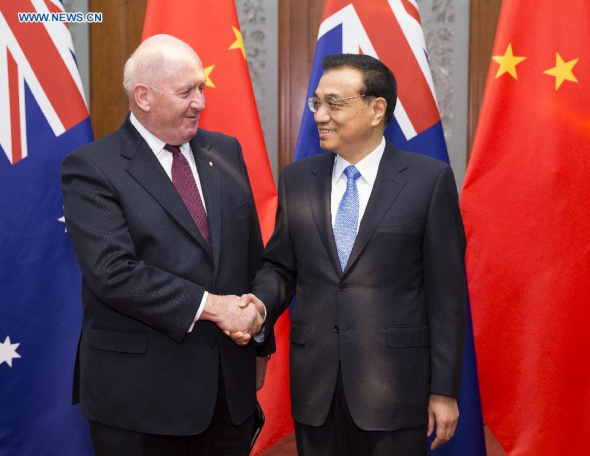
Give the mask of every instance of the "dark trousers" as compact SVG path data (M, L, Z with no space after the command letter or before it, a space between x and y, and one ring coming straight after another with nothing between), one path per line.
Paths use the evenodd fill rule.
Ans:
M108 426L99 422L90 421L90 432L96 456L203 456L207 455L216 456L245 456L249 454L250 443L254 432L254 414L243 423L236 426L231 421L227 404L223 378L220 370L217 400L212 422L205 432L192 436L170 436L141 433Z
M336 389L329 413L324 424L318 427L303 424L295 421L295 428L298 456L425 456L427 452L427 445L426 426L393 431L364 431L355 424L349 411L344 392L340 370L339 369Z

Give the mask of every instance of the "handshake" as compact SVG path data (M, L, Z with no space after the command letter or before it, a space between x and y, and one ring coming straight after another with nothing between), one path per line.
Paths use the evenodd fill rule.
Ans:
M255 296L251 294L245 294L240 297L235 295L225 295L225 296L209 294L201 318L212 321L229 337L237 344L241 346L247 345L251 338L260 331L264 322L266 315L265 305Z

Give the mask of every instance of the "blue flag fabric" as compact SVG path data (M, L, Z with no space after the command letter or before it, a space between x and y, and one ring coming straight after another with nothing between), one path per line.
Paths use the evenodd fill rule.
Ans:
M312 97L323 73L321 62L326 55L345 53L362 53L374 56L384 62L395 74L398 85L398 101L394 117L385 130L385 136L399 148L430 156L449 163L440 117L436 105L433 84L428 63L424 38L415 1L391 2L376 0L326 0L315 53L307 96ZM429 453L438 456L485 456L486 452L470 311L468 313L460 396L458 402L460 417L455 436L451 441ZM325 152L319 146L319 135L310 110L305 108L295 153L295 160Z
M3 2L0 10L0 66L0 209L0 456L82 456L94 454L89 438L88 425L72 402L73 369L81 323L80 272L65 229L60 186L60 167L65 154L94 139L75 62L71 39L65 23L19 23L14 10L43 12L44 2Z

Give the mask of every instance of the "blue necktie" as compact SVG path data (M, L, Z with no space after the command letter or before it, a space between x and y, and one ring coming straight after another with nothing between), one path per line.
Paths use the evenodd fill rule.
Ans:
M359 196L356 181L361 175L354 165L350 165L345 168L344 173L347 178L347 187L338 208L333 229L338 255L342 271L344 271L353 247L357 233L357 229L359 213Z

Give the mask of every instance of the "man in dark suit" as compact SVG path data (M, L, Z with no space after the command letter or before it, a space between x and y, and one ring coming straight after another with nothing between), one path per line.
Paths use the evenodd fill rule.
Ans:
M256 354L263 355L273 347L255 348L246 337L237 344L223 334L222 330L255 334L262 326L264 310L251 305L240 309L238 296L248 291L262 253L262 241L253 197L239 143L233 138L197 128L200 112L204 109L206 76L197 54L186 44L172 36L158 35L143 42L125 65L124 83L132 111L118 131L69 155L63 163L62 176L66 224L82 273L83 324L76 365L74 401L80 401L82 414L90 421L91 436L97 455L247 455L254 429L256 400Z
M312 156L285 167L279 183L279 205L275 231L264 252L262 268L257 272L252 291L243 302L264 302L268 312L267 327L279 317L296 293L292 314L290 340L292 409L299 453L306 456L325 455L426 455L426 434L437 428L433 448L453 437L458 418L456 399L459 389L465 321L465 287L463 271L465 240L454 179L450 167L441 161L399 150L383 138L385 126L392 117L396 99L396 85L392 72L378 60L366 55L328 56L323 63L325 72L309 105L318 127L321 148L334 153ZM231 336L240 341L240 333Z

